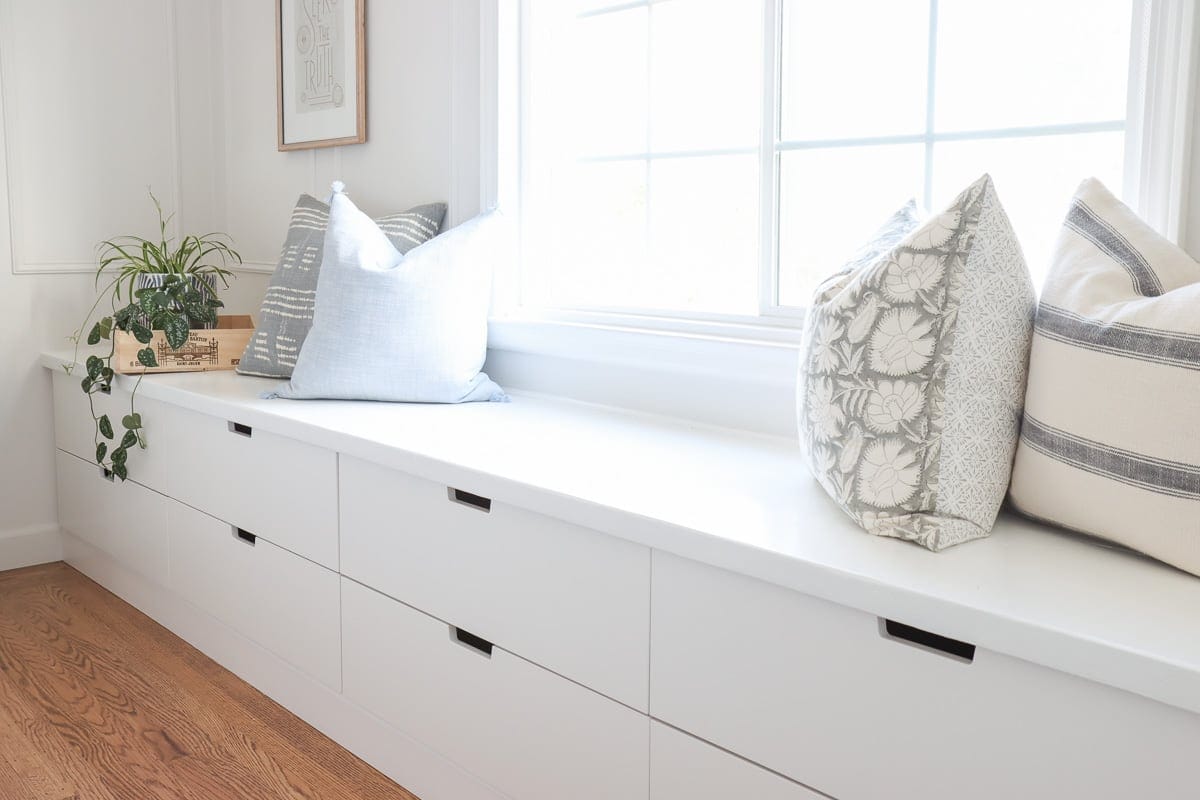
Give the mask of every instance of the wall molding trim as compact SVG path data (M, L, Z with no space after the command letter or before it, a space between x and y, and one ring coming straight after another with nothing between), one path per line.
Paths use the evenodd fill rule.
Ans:
M0 571L14 569L62 560L63 550L61 533L58 524L46 524L0 531Z
M12 49L8 37L14 30L11 9L14 0L0 0L0 145L0 175L5 178L0 190L5 196L0 208L7 207L7 213L0 223L7 224L12 274L91 274L96 268L95 258L84 260L27 260L22 253L23 229L21 225L20 194L13 168L22 145L16 137L10 86L6 86L6 79L20 72L12 61ZM174 211L170 232L178 239L180 232L183 175L179 83L177 0L169 0L163 4L163 24L169 74L167 106L169 110L171 132L170 151L172 187L167 195ZM30 68L26 73L36 72Z

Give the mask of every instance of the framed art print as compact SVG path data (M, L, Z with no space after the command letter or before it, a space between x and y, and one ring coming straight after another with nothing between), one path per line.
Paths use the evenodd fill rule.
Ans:
M276 11L278 149L282 151L360 143L366 142L365 0L277 0Z

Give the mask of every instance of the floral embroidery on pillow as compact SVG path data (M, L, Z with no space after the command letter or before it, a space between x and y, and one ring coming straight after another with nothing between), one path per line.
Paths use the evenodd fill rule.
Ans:
M924 224L897 245L868 263L861 260L820 287L807 323L802 368L799 425L813 470L824 487L862 527L876 533L921 541L936 535L937 519L926 515L936 504L944 380L954 341L956 317L962 294L962 274L980 216L987 180L981 180L962 194L948 210Z

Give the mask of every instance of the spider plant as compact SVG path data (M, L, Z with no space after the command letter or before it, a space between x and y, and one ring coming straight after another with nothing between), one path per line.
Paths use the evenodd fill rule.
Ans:
M122 481L128 478L127 456L132 447L146 448L141 415L136 411L135 400L144 373L139 373L130 394L130 412L122 417L120 436L108 415L97 415L93 395L110 391L115 374L112 364L118 332L127 332L143 346L136 355L140 364L149 369L158 365L151 343L155 330L162 330L168 346L174 351L185 345L193 328L215 325L222 302L214 297L217 279L227 288L233 274L227 267L242 261L225 234L186 235L177 242L166 234L174 215L164 216L159 200L150 192L159 220L158 242L135 236L123 236L101 242L98 248L99 265L94 281L99 294L80 328L70 337L76 347L72 363L63 365L69 375L79 361L79 347L83 340L91 347L108 340L107 353L89 355L84 363L87 375L81 380L81 389L87 395L96 433L96 462ZM96 311L107 298L113 310L92 324Z
M159 236L157 241L130 235L102 241L99 246L99 265L96 272L96 287L106 277L112 278L105 291L112 288L114 299L133 301L139 277L146 275L179 275L192 280L198 286L203 285L214 291L218 278L226 289L232 273L227 267L231 264L241 264L241 257L231 246L229 237L222 233L209 233L201 235L185 235L177 242L166 234L175 214L164 216L161 204L153 192L148 191L158 216Z

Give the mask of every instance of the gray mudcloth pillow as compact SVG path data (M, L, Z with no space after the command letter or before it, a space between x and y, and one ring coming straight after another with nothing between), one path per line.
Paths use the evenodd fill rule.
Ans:
M309 195L300 195L292 215L283 249L260 308L256 331L246 348L236 371L243 374L290 379L300 351L312 325L318 279L329 218L329 205ZM375 222L398 251L405 253L440 233L447 206L443 202L414 207L407 211L377 218Z

